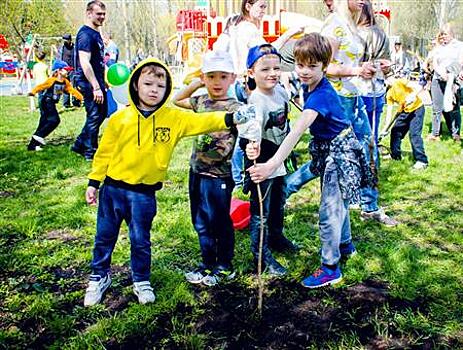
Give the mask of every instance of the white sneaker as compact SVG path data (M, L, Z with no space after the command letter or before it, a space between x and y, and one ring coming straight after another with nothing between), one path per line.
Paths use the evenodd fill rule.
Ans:
M413 165L413 169L416 170L423 170L427 168L428 166L428 164L420 161L418 161Z
M153 288L151 286L149 281L144 281L140 282L134 282L133 287L134 292L137 296L140 304L142 304L153 303L155 300L155 296L153 292Z
M371 212L369 212L361 211L360 216L361 220L374 220L379 222L387 226L391 227L395 226L399 224L399 222L393 218L387 215L382 208L379 209L375 211Z
M212 273L212 270L206 267L202 264L197 268L197 269L190 272L185 273L185 277L188 282L194 284L198 284L202 282L205 277Z
M111 283L111 279L109 274L104 278L98 275L90 275L88 287L86 290L84 301L84 306L92 306L98 304L101 300L104 293Z

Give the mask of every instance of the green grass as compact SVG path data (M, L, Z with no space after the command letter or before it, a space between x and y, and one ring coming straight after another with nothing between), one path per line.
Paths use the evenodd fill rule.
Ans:
M149 348L231 348L244 345L266 347L272 345L259 338L259 328L248 330L252 336L238 334L236 339L227 338L224 331L204 328L203 324L212 310L216 312L247 298L251 304L256 293L254 277L250 273L252 262L247 231L237 232L234 264L239 273L237 280L223 287L211 289L194 288L185 282L183 273L197 264L199 257L197 238L190 221L187 185L188 163L191 139L179 143L169 171L169 180L158 194L158 211L152 231L152 281L158 298L152 306L139 306L131 291L129 255L130 247L126 226L122 230L113 257L114 282L102 305L92 308L82 307L94 235L96 208L85 206L84 195L90 164L68 150L74 137L78 134L85 118L83 109L61 113L62 124L49 138L47 147L41 152L26 152L26 145L37 124L38 112L29 113L27 99L23 97L0 97L0 348L66 348L79 349L124 347L133 344ZM298 256L277 256L290 270L289 276L279 282L268 281L264 304L271 314L274 300L287 301L289 306L311 303L313 309L332 316L326 335L306 343L306 348L420 348L426 346L434 348L463 348L463 157L461 147L448 138L441 142L425 144L431 167L421 172L412 172L408 139L403 143L404 161L383 161L380 174L381 205L401 223L397 228L387 228L371 222L361 222L357 211L351 213L352 232L359 254L343 266L345 280L338 286L319 291L302 290L296 284L319 264L317 216L319 196L319 182L315 180L291 198L285 224L286 235L304 247ZM376 303L355 303L356 296L366 297L378 288L365 288L373 282L384 286L384 295L375 295ZM297 147L303 159L307 158L305 138ZM304 330L311 338L320 330L308 328ZM227 304L220 304L220 296L227 292ZM430 114L427 110L425 135L430 124ZM244 317L251 324L259 321ZM272 331L280 331L277 323Z

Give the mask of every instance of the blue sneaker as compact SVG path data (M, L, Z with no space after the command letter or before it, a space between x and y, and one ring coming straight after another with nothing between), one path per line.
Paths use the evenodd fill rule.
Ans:
M342 279L342 274L338 265L335 270L332 270L327 267L323 265L318 269L310 276L306 278L302 281L302 285L307 288L311 288L311 289L333 284L340 282Z
M340 245L340 250L341 258L345 258L346 259L351 257L357 254L356 248L355 247L351 240L350 242L346 243Z

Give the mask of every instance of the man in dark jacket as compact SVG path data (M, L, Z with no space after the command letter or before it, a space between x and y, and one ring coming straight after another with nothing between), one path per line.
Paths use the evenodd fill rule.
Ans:
M69 67L75 68L73 60L74 52L74 43L72 42L72 38L71 34L64 34L62 37L63 43L58 50L57 59L63 61L67 63ZM65 93L63 95L63 105L66 109L71 107L71 99L69 94ZM73 86L75 87L74 80L74 75L75 77L74 71L70 71L68 78ZM72 105L76 107L80 107L80 101L72 97Z

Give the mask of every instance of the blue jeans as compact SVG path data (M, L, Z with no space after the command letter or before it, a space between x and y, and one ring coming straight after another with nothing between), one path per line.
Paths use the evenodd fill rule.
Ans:
M96 103L93 98L93 89L90 83L80 80L77 81L77 85L84 98L84 103L86 111L86 121L81 132L78 136L74 144L74 148L84 154L85 157L92 158L98 147L98 139L100 127L107 115L107 98L104 86L101 87L104 97L104 102L100 104Z
M370 162L370 154L373 153L373 159L377 167L379 163L378 150L375 142L373 146L372 152L370 152L370 147L371 129L363 99L359 97L349 97L339 96L342 105L347 117L351 122L355 134L360 143L363 147L367 162ZM361 207L362 211L369 212L379 210L378 201L379 194L377 188L365 187L361 189Z
M337 171L335 161L328 156L322 185L321 199L319 211L319 233L322 246L322 255L321 259L323 264L330 265L334 265L338 263L341 257L340 250L340 244L351 242L351 233L349 213L349 201L342 198L341 192L339 184Z
M236 185L242 185L244 180L244 152L239 145L239 138L236 142L231 161L232 171L232 177L235 184Z
M373 130L373 110L375 109L375 118L374 127L375 125L374 131L376 145L378 142L378 136L379 130L380 118L385 102L385 94L380 94L382 95L374 97L364 96L361 97L366 108L367 113L370 126ZM376 108L373 107L376 103Z
M212 268L217 265L227 267L231 266L234 250L234 232L233 225L230 215L231 196L234 186L232 178L215 178L194 173L190 168L189 183L189 190L191 214L193 224L195 229L198 234L203 263L207 266Z
M283 234L284 209L285 203L285 191L284 176L280 176L274 178L268 179L260 183L261 191L264 198L263 203L263 214L264 230L263 251L262 255L264 264L272 264L274 259L269 248L269 240L278 240ZM257 262L259 250L260 226L260 222L259 201L256 183L252 183L250 187L251 196L250 197L250 204L251 218L250 222L251 248L254 258Z
M428 160L424 148L422 136L423 122L425 110L422 105L420 108L410 113L403 112L399 114L391 130L390 147L391 145L391 157L394 159L401 160L401 142L408 131L414 159L427 164Z
M129 236L131 243L131 263L133 282L149 281L150 277L151 259L151 251L150 232L153 220L157 210L155 193L142 193L116 187L109 185L102 185L99 195L99 204L97 218L97 229L94 246L93 254L92 267L93 273L104 277L109 273L112 253L117 240L121 224L123 220L127 223L129 230Z
M294 172L290 174L285 177L286 186L285 193L286 199L289 198L293 194L299 191L302 187L305 184L318 177L310 171L310 166L311 162L310 160L301 166Z
M71 95L65 92L63 94L63 106L66 107L71 107ZM70 72L68 76L68 80L70 81L72 86L75 86L75 79L76 75L72 72ZM74 97L72 97L72 105L75 107L80 107L80 101Z

